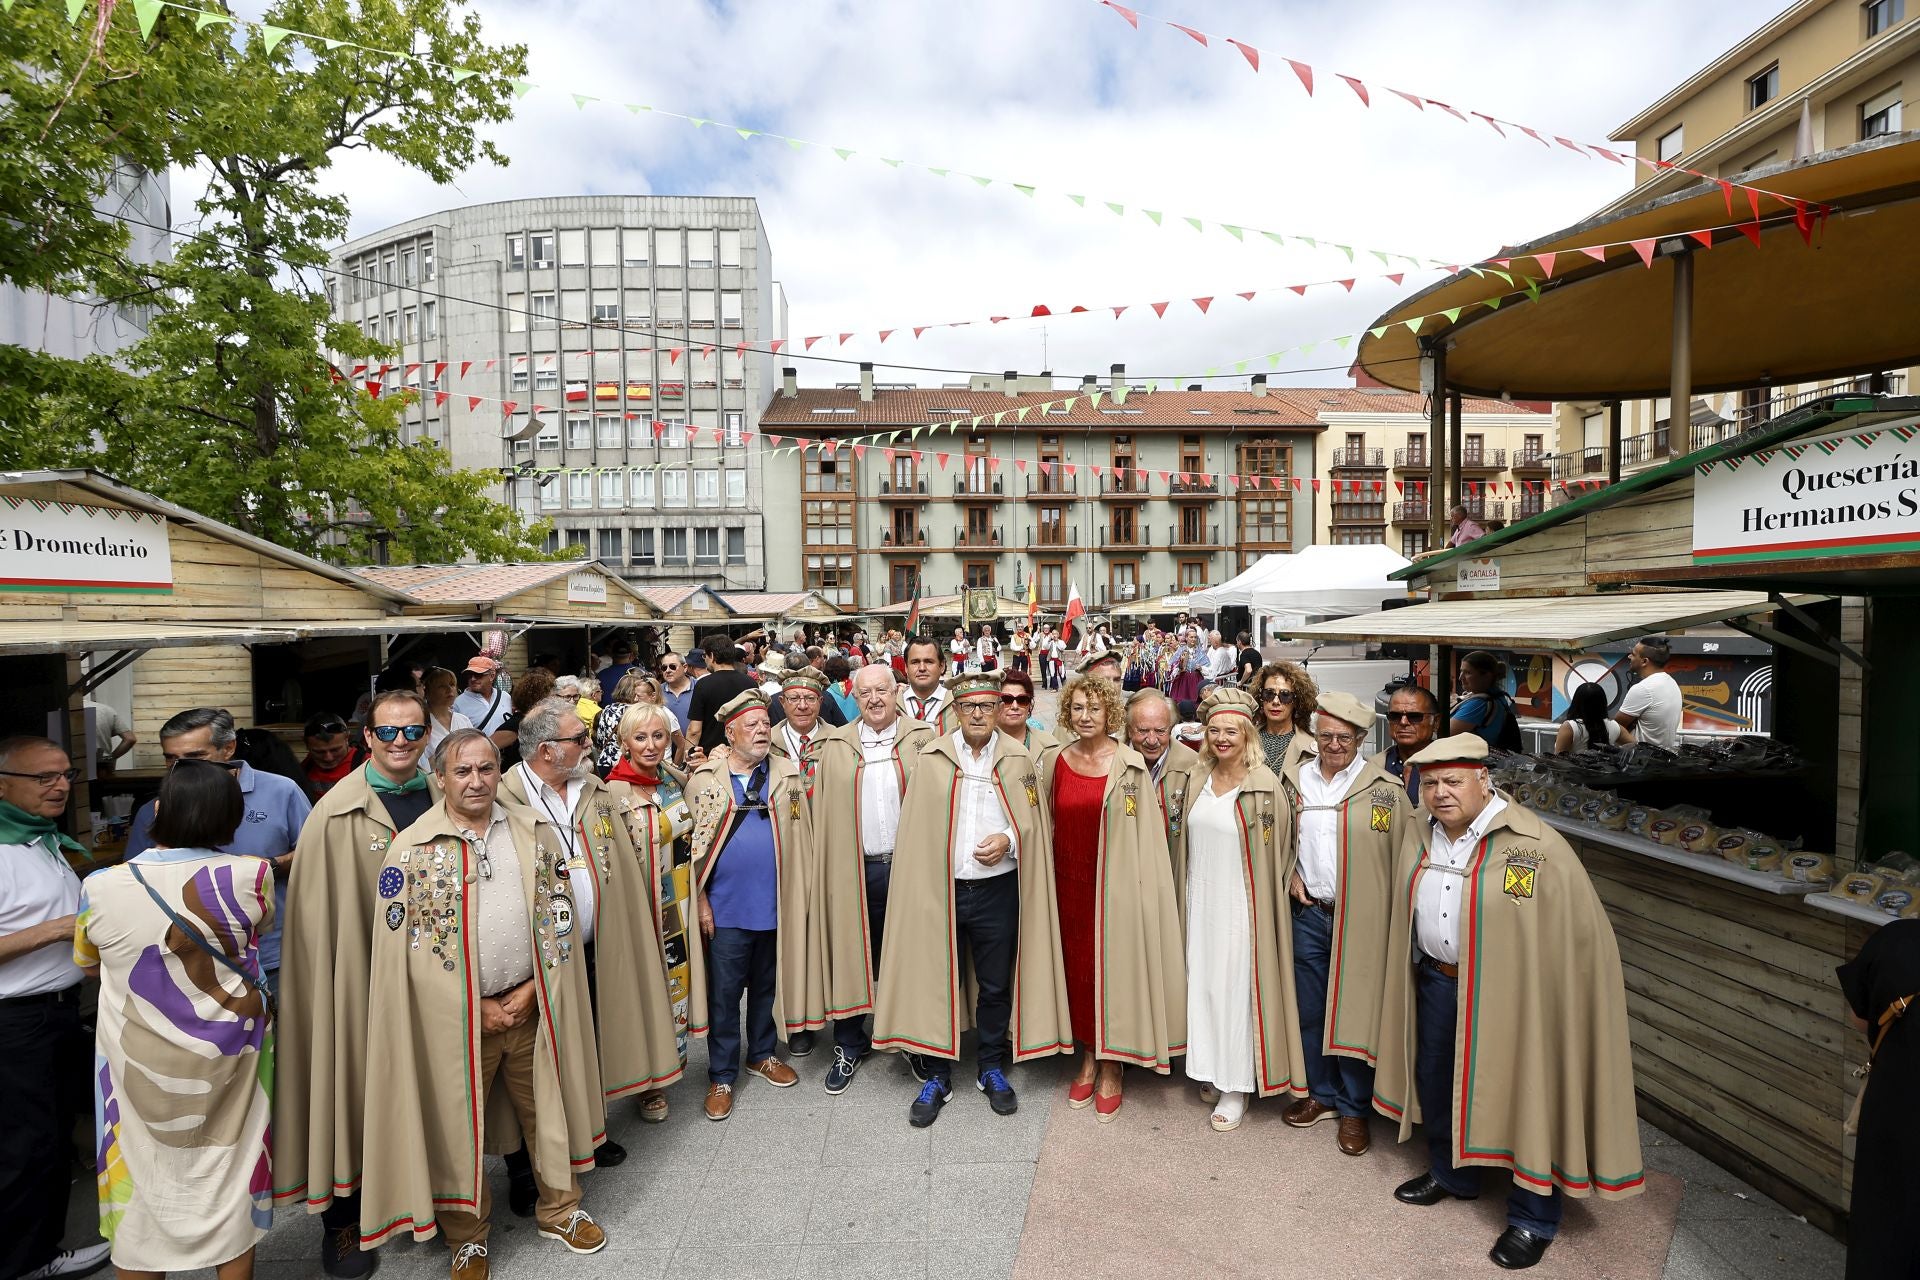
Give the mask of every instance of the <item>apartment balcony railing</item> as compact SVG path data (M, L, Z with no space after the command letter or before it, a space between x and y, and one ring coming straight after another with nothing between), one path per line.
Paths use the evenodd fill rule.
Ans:
M1132 499L1143 499L1149 496L1147 481L1130 471L1123 475L1108 473L1099 477L1099 492L1102 497L1112 497Z
M1217 524L1204 524L1197 527L1177 525L1168 527L1166 538L1169 548L1211 548L1225 545L1221 540L1221 526Z
M1431 466L1431 456L1428 449L1422 448L1397 448L1394 453L1394 465L1395 469L1414 470L1428 470Z
M1385 464L1385 450L1380 448L1342 446L1334 449L1330 457L1330 465L1335 468L1383 468Z
M1514 471L1531 470L1539 470L1547 468L1550 455L1543 449L1522 449L1514 452L1511 465Z
M1552 455L1548 460L1550 474L1553 480L1602 476L1607 472L1608 450L1604 447L1595 446Z
M1103 605L1126 604L1152 598L1155 593L1150 583L1142 582L1131 585L1114 588L1102 584L1098 589L1099 603Z
M1026 545L1037 552L1049 549L1076 548L1080 545L1080 530L1076 527L1055 527L1039 526L1027 528L1025 537Z
M928 545L928 539L924 528L908 531L887 530L882 533L881 551L889 551L924 550Z
M1460 459L1460 465L1463 470L1502 470L1506 469L1507 449L1475 449L1464 449Z
M1211 496L1218 495L1220 488L1220 482L1217 476L1202 478L1189 474L1186 479L1180 479L1177 475L1169 481L1169 490L1172 497Z
M1005 478L997 476L964 475L956 478L953 493L954 497L977 500L982 499L995 499L1004 497Z
M895 498L905 500L918 500L928 498L928 487L925 478L902 480L888 476L880 481L879 496L883 498Z
M999 527L970 529L962 527L955 529L953 546L957 548L999 548L1002 544L1002 533Z
M1127 531L1110 527L1104 530L1102 547L1140 548L1151 546L1150 527L1142 524Z
M1077 495L1077 475L1059 475L1057 468L1053 474L1030 474L1025 481L1025 494L1029 499L1059 497L1072 497Z

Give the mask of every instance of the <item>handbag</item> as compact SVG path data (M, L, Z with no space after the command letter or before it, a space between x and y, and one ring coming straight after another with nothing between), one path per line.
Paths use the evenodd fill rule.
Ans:
M1862 1080L1862 1085L1855 1098L1843 1126L1843 1133L1850 1136L1858 1133L1861 1110L1866 1088L1866 1079L1870 1073L1873 1060L1893 1025L1916 1001L1920 1001L1920 992L1892 1000L1876 1020L1879 1030L1870 1047L1868 1063L1852 1072L1854 1076Z
M244 980L260 994L267 1019L272 1022L277 1013L275 997L263 978L250 971L207 941L205 937L174 910L141 874L135 863L127 862L127 869L174 926L203 951Z

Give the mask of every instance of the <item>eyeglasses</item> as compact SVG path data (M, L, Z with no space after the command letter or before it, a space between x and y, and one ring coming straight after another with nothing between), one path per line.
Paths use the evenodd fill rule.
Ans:
M551 739L555 744L562 743L583 747L591 741L591 734L589 730L584 730L577 734L569 737Z
M975 700L969 699L958 704L959 713L978 712L989 712L994 710L994 704L983 700Z
M1342 747L1351 745L1358 740L1356 735L1337 733L1318 733L1315 738L1321 743L1330 746Z
M315 723L312 728L312 732L307 736L329 737L346 732L348 727L345 721L337 718L333 718Z
M1263 690L1260 696L1262 701L1290 704L1295 700L1295 694L1290 690Z
M1384 714L1389 721L1399 723L1416 723L1427 718L1429 713L1417 711L1389 711Z
M418 742L428 734L428 726L424 724L412 724L403 726L390 725L374 726L369 730L382 743L391 743L403 735L408 743Z
M0 770L0 776L4 776L29 779L42 788L51 788L57 786L61 781L72 782L79 776L80 772L77 768L68 768L64 770L32 774L12 771Z
M1018 706L1022 707L1031 706L1033 701L1032 697L1027 695L1001 695L1000 701L1003 706Z

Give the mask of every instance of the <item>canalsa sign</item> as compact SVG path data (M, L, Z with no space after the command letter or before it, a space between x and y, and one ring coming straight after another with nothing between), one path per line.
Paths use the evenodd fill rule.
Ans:
M1693 560L1703 565L1827 558L1920 550L1920 425L1912 421L1863 431L1809 438L1740 457L1701 464L1695 477Z
M125 509L20 499L0 495L0 591L169 593L173 590L168 527L162 516Z

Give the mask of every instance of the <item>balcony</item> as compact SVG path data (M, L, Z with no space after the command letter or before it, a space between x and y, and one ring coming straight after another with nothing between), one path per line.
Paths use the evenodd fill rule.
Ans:
M1125 475L1105 474L1099 477L1099 496L1103 499L1144 500L1150 497L1147 482L1129 470Z
M1507 449L1465 449L1459 460L1459 466L1462 471L1499 471L1507 469Z
M1514 452L1511 467L1515 472L1531 472L1544 471L1548 469L1550 455L1543 449L1522 449Z
M1129 529L1122 529L1110 527L1102 531L1101 547L1106 548L1145 548L1151 546L1150 528L1143 523Z
M1052 474L1029 475L1025 481L1025 498L1030 501L1043 501L1077 497L1077 475L1063 475L1058 473L1058 464L1054 464L1057 470Z
M1077 549L1080 545L1079 528L1059 526L1050 528L1045 525L1026 529L1025 543L1030 551L1037 554L1053 551Z
M953 547L960 549L999 549L1002 545L1002 532L998 527L988 528L971 528L959 527L955 529Z
M1666 459L1671 453L1668 433L1664 426L1657 430L1623 438L1620 443L1619 461L1622 469L1636 468Z
M1383 524L1385 520L1385 502L1374 501L1356 503L1336 502L1331 505L1331 524L1336 527L1352 525L1375 526Z
M1545 493L1525 494L1513 504L1514 519L1518 521L1542 514L1546 510Z
M1212 550L1224 547L1220 524L1204 524L1197 527L1181 525L1169 526L1166 535L1167 546L1173 550L1199 549Z
M902 481L890 477L880 480L878 496L882 501L925 501L928 497L928 487L925 478Z
M1428 525L1431 520L1432 508L1426 501L1397 502L1392 505L1392 520L1394 524L1419 525Z
M1169 488L1170 496L1177 498L1201 498L1218 497L1220 490L1220 482L1218 476L1209 476L1203 479L1189 473L1185 479L1180 479L1177 475L1170 481Z
M1426 448L1403 448L1394 450L1394 464L1394 470L1423 471L1429 470L1431 466L1431 456Z
M1329 463L1332 468L1339 469L1363 468L1368 469L1385 469L1384 449L1344 446L1333 450L1330 455Z
M1004 498L1004 478L997 476L963 475L955 479L953 493L955 499L980 500L999 500Z
M919 554L928 548L928 539L924 528L911 531L888 530L883 532L880 549L884 553L904 553Z
M1112 588L1102 585L1099 589L1099 605L1106 606L1133 603L1143 600L1151 599L1155 594L1152 585L1146 581Z
M1553 455L1547 459L1551 478L1557 481L1574 478L1595 477L1604 477L1607 472L1608 450L1604 447L1595 446ZM1664 430L1657 433L1664 449L1666 434Z

